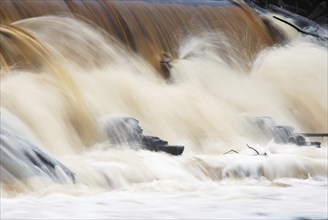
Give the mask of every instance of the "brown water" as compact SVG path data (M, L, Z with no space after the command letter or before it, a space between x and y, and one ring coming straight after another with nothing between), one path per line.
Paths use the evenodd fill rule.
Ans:
M170 78L166 67L159 63L165 57L172 59L178 58L178 48L182 41L188 36L198 35L205 32L219 32L226 37L226 42L218 47L218 51L227 62L236 62L240 65L248 66L258 51L275 42L261 20L245 5L223 1L216 6L204 4L187 4L163 3L116 1L98 1L2 1L1 19L3 24L8 24L26 18L48 15L73 16L80 18L93 25L101 28L125 45L131 50L141 55L166 78ZM74 50L65 51L70 57L74 57L80 65L90 68L90 64L101 65L109 60L104 61L95 49L100 47L89 41L88 46L91 54L87 60L79 55L78 51ZM5 60L11 64L18 60L4 55ZM38 31L46 29L47 24L42 25L36 24ZM18 54L31 52L18 50ZM234 45L233 49L228 45Z
M58 184L45 177L23 178L1 183L1 218L94 218L98 219L137 218L157 219L170 218L243 218L260 219L264 216L270 219L327 218L327 141L322 142L322 148L281 145L260 140L246 119L251 116L271 116L280 124L294 126L297 132L328 132L327 49L311 38L296 36L283 45L273 38L258 16L249 7L228 3L217 6L186 4L165 4L101 1L2 1L1 6L1 126L10 125L76 173L76 183ZM112 115L129 115L138 119L146 134L158 136L172 143L186 146L183 155L176 157L161 153L137 150L130 146L114 146L105 141L102 135L102 119ZM268 156L258 156L245 145L248 144ZM1 167L16 167L15 162L8 164L1 160ZM240 154L223 154L231 149L237 150ZM9 139L14 149L18 140L3 137ZM169 60L169 65L159 63L165 58ZM57 16L33 17L48 14ZM32 168L26 167L26 173Z

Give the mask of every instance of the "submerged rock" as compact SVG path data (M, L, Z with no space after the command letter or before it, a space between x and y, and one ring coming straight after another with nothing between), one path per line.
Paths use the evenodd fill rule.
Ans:
M19 128L24 126L18 119L5 110L1 109L1 118L0 141L0 150L1 152L0 157L1 161L0 166L1 176L0 178L1 182L9 182L34 176L46 176L58 182L65 182L70 181L75 182L75 173L61 163L49 154L39 148L28 135L23 132Z
M111 117L109 116L102 119L103 126L103 130L104 128L106 138L113 144L129 144L140 147L142 149L153 151L162 151L168 153L172 155L181 155L184 150L184 146L173 145L169 145L168 142L158 137L145 135L143 133L143 129L141 128L137 119L130 117Z
M257 134L262 137L263 137L268 141L273 139L274 142L280 144L294 144L300 146L313 146L320 147L321 143L319 142L308 142L303 134L294 132L294 127L289 126L285 125L277 125L275 121L270 117L266 116L261 116L263 117L258 117L250 118L249 121L257 131Z

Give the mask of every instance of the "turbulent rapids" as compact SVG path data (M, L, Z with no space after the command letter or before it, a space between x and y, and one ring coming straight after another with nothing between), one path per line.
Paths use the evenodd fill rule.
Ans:
M127 46L128 49L138 53L143 57L166 78L170 77L168 69L168 62L189 54L179 54L178 50L184 38L202 34L206 32L220 32L226 40L215 46L226 62L236 62L240 64L248 65L259 50L273 44L275 40L268 32L259 18L245 6L224 1L217 6L199 5L156 4L140 2L81 1L47 1L37 3L40 8L46 8L35 12L33 3L24 3L24 13L20 13L22 6L18 3L9 1L4 3L8 10L2 13L4 23L10 23L25 18L51 14L55 15L59 14L74 15L78 18L82 18L92 25L104 29L108 34ZM4 61L10 65L17 62L19 57L30 64L40 63L39 60L29 60L34 53L39 57L39 52L34 52L29 49L25 52L22 47L34 47L26 38L25 28L36 28L42 32L42 25L48 28L49 24L40 20L32 22L32 24L23 24L14 25L15 30L11 25L6 32L9 36L12 31L16 33L14 39L7 39L9 44L19 45L17 52L14 47L8 48L10 55L4 54ZM91 47L87 59L80 56L79 49L64 51L69 57L73 57L82 65L89 67L93 64L98 66L108 62L108 58L98 51L100 45L95 45L95 39L89 39L87 47ZM49 27L54 34L63 34L68 35L66 40L76 40L76 31L78 27L74 27L75 33L56 33L63 32L58 23L56 27ZM12 58L14 49L16 56ZM244 34L234 34L240 31ZM22 26L23 30L17 29ZM230 47L231 43L235 47Z
M59 192L69 195L86 195L116 191L161 192L168 187L177 193L181 191L192 192L219 187L236 186L236 193L243 184L261 187L266 184L278 191L283 187L292 188L295 181L314 181L314 187L321 186L322 195L327 192L327 160L328 107L327 30L310 20L281 10L269 11L254 5L236 1L67 1L17 1L3 0L0 7L1 129L0 135L1 139L1 197L15 201L16 196L35 195L41 197ZM315 216L325 218L326 210L321 208ZM312 203L326 208L328 201L321 197L324 204ZM8 218L21 216L14 213L4 216ZM246 214L237 217L252 216ZM101 217L115 218L109 215Z

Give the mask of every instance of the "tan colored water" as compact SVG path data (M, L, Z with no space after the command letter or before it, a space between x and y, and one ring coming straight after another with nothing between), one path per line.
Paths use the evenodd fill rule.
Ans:
M166 78L169 78L169 73L165 66L160 65L160 60L165 57L177 58L178 53L177 49L186 35L197 35L207 31L222 32L235 48L226 47L224 45L220 48L222 57L228 62L232 62L232 59L237 59L240 65L248 66L258 51L269 45L273 44L275 40L268 32L262 21L246 5L224 1L213 6L205 4L197 4L187 3L183 4L167 3L158 4L149 2L109 1L104 0L90 1L17 1L2 1L1 14L0 12L2 24L8 24L26 18L35 17L45 15L75 16L103 29L112 36L124 44L131 50L141 55ZM85 58L80 57L78 51L74 50L64 51L71 57L79 57L78 62L86 68L90 67L90 63L97 65L104 63L100 55L96 53L91 56L96 58L86 61ZM100 47L89 41L88 46L90 48L89 52L97 52L94 48ZM41 25L38 23L36 28L41 32L48 28L47 24ZM17 58L13 60L9 56L4 56L5 60L10 64L17 62ZM27 53L30 51L23 51L19 50L18 53ZM62 28L61 35L65 34Z
M212 30L180 36L179 45L174 48L176 53L171 64L169 80L165 80L143 52L135 53L113 38L95 28L73 18L52 16L23 20L1 27L1 43L7 43L5 31L19 31L9 41L17 40L15 45L21 45L36 54L40 65L33 63L24 69L20 62L1 68L1 118L17 128L25 127L26 137L33 139L40 146L76 173L76 184L57 184L46 178L34 177L1 184L1 218L96 218L100 219L135 218L159 219L166 218L245 218L260 219L264 216L270 219L292 219L300 217L327 218L327 141L321 148L263 143L246 121L249 116L272 116L279 124L292 125L297 132L328 132L327 49L309 38L297 37L286 45L273 47L254 53L250 53L246 45L245 53L254 55L254 59L247 68L239 59L245 55L240 51L240 45L231 42L225 32ZM129 115L138 119L146 134L159 136L173 144L185 145L183 156L174 157L166 154L133 149L129 146L114 146L105 141L101 135L100 119L108 115ZM6 46L0 50L7 64L12 62L7 53L11 46ZM261 153L267 152L267 156L256 156L254 151L247 148L246 143L255 148ZM230 62L226 59L226 47L241 57L229 56ZM240 154L222 154L231 149L238 150ZM22 122L17 122L7 115L7 110Z

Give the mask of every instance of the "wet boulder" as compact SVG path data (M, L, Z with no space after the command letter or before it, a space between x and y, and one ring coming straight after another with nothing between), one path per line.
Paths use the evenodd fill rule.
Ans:
M114 144L130 144L134 146L138 146L141 149L149 150L159 152L157 151L165 152L172 155L181 155L184 150L184 146L175 145L171 145L166 141L158 137L145 135L143 134L143 130L140 126L138 120L132 117L106 116L101 121L104 132L107 140Z
M261 138L266 140L268 141L272 140L276 143L281 144L294 144L298 146L313 146L320 147L321 143L319 142L307 142L305 136L300 133L295 133L294 131L294 127L286 125L278 125L271 117L265 116L259 116L261 117L256 117L248 118L249 122L256 131L256 135L257 134L259 139Z
M68 181L75 182L75 173L52 156L44 151L25 133L20 130L22 123L15 117L8 112L2 109L1 112L0 147L1 152L0 157L1 161L0 166L1 176L0 178L1 182L9 182L14 181L17 179L22 179L37 176L43 176L48 177L57 182L63 183Z

